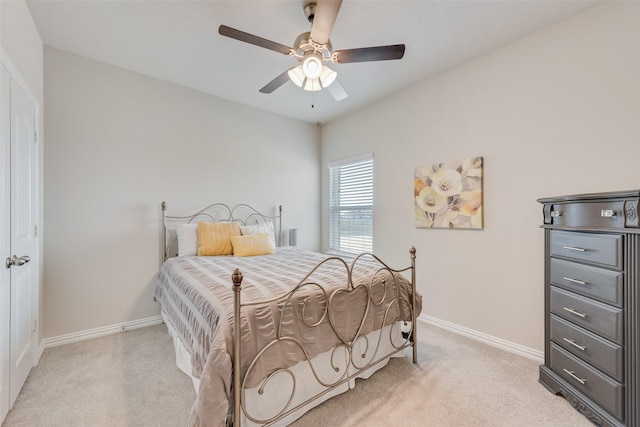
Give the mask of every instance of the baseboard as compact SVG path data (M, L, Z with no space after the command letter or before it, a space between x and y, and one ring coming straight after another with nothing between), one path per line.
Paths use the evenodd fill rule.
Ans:
M449 322L430 316L421 313L418 320L426 323L449 331L481 342L489 345L540 363L544 363L544 353L540 351L508 341L480 332Z
M41 349L41 353L47 348L81 341L121 332L128 330L154 325L162 323L162 317L160 315L102 327L53 337L45 338L40 345Z
M422 314L418 318L418 320L426 323L467 337L535 361L541 363L544 361L544 353L530 348L495 337L430 316ZM78 332L44 339L40 346L40 354L47 348L81 341L117 333L124 331L158 324L162 323L162 317L159 315L146 318Z

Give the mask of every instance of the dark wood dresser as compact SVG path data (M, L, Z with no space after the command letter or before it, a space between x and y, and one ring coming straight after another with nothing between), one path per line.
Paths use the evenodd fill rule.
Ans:
M543 206L545 242L545 364L540 366L539 381L553 393L562 395L579 411L595 424L601 426L640 426L640 374L638 370L640 355L640 292L638 288L640 273L640 241L639 210L640 190L543 198L538 200Z

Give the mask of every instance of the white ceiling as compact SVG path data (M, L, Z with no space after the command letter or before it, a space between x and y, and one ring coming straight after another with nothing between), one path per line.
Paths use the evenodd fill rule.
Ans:
M331 35L334 50L403 43L407 46L403 60L331 65L338 73L338 80L350 95L346 100L337 102L326 91L306 92L289 81L271 94L261 94L258 90L285 70L297 64L294 58L218 35L218 25L223 24L291 47L298 34L311 30L302 10L302 0L265 0L189 1L185 0L139 1L113 0L26 0L45 44L83 56L281 115L313 123L325 123L358 108L509 43L591 7L598 2L555 0L466 1L402 0L344 0Z

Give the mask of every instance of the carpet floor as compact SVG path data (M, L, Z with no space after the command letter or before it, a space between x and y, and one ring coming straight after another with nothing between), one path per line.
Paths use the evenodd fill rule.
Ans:
M415 427L476 427L494 426L515 427L586 427L592 425L563 398L550 394L537 380L537 363L430 325L420 323L419 365L413 365L409 357L391 360L388 366L366 380L357 380L355 389L331 399L311 411L294 423L295 427L328 426ZM81 342L46 349L38 365L31 372L14 406L1 427L104 427L184 427L195 395L191 381L175 365L173 346L164 325L156 325Z

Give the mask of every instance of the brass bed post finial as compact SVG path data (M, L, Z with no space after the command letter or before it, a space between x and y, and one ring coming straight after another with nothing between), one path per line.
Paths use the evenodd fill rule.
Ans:
M241 295L243 275L239 269L235 269L232 277L234 296L234 321L233 326L234 330L233 347L233 393L234 397L233 406L233 427L240 427L241 423L240 415L241 411L241 380L240 376L241 368L240 344L241 336L241 331L240 327L241 323L240 315L241 309Z
M415 276L415 268L416 250L415 246L411 246L410 250L411 268L411 275L412 297L412 328L413 342L412 349L413 363L417 365L417 324L416 301L416 294L417 292Z
M243 275L239 269L235 269L234 273L232 275L232 279L234 286L234 292L241 290L241 285L243 279ZM237 289L237 287L240 287L240 289Z

